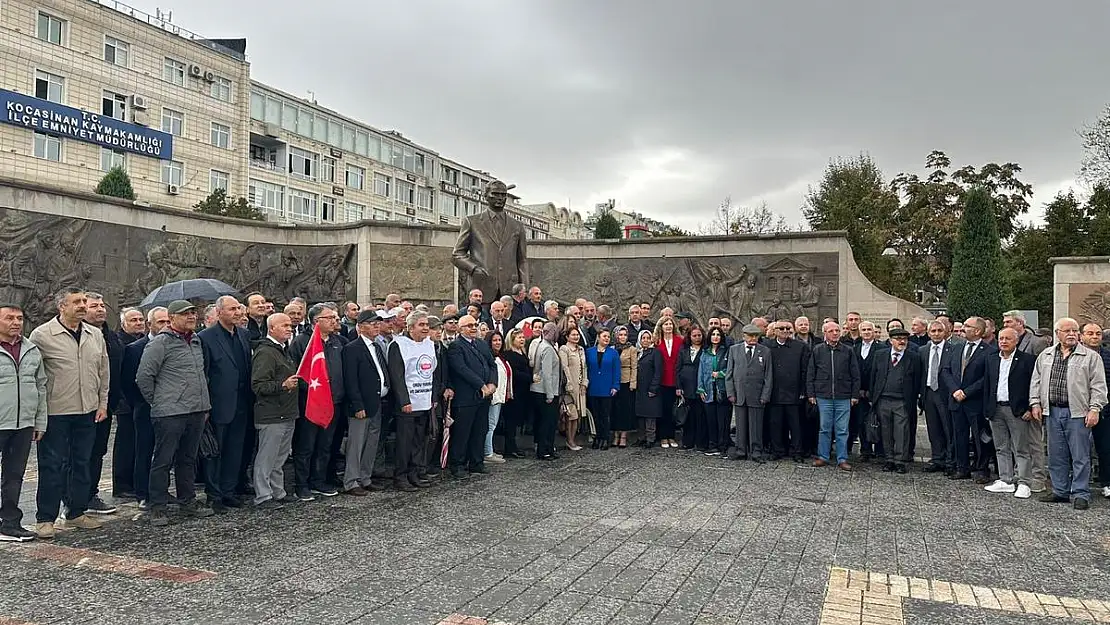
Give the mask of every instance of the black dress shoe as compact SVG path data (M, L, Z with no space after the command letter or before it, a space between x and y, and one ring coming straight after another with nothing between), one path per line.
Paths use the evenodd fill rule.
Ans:
M884 472L894 472L896 468L895 464L892 462L886 462L883 466L881 470Z
M897 464L895 469L896 473L901 474L906 474L907 472L907 468L905 464L900 463L898 464Z
M552 454L545 454L547 455L537 456L537 460L552 461L558 459Z
M228 508L238 509L243 507L244 505L243 501L237 497L230 497L222 499L221 503Z
M595 438L591 446L592 449L596 450L601 448L601 442L600 440Z
M551 460L557 460L561 457L556 453L550 453L549 456Z
M466 479L470 477L470 474L465 471L457 468L453 468L450 473L452 478L457 479Z
M415 492L419 489L407 480L397 480L395 483L395 489L404 492Z
M1037 497L1039 501L1047 503L1066 503L1070 502L1069 497L1057 495L1051 491L1049 491Z
M483 464L470 468L470 474L487 474L491 471Z
M1089 501L1086 499L1076 498L1073 503L1073 508L1076 510L1087 510L1089 507Z
M953 480L964 480L971 479L971 473L968 471L956 471L951 474L948 477Z
M934 473L941 472L945 471L944 467L932 463L928 463L923 467L922 471L925 473Z
M517 451L507 455L510 457L518 459L522 459L527 458L527 455L522 452L518 451Z
M414 486L421 488L428 488L432 487L432 482L427 480L413 479L409 482Z

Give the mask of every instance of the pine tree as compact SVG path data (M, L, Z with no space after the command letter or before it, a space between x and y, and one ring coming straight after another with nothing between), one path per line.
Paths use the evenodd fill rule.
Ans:
M979 316L994 319L997 323L1002 317L1002 313L1009 309L1012 299L1002 254L998 226L990 193L985 188L977 187L967 193L954 249L952 271L948 284L948 310L954 319L962 319L971 316Z
M194 206L195 211L205 214L260 221L266 221L266 215L259 209L249 204L247 200L241 196L229 201L226 190L218 188L211 192L207 198Z
M95 190L95 193L102 195L132 200L136 198L131 182L127 173L122 167L117 166L110 169L101 180Z
M598 217L594 226L594 239L618 239L622 238L622 227L618 220L608 211L604 211Z

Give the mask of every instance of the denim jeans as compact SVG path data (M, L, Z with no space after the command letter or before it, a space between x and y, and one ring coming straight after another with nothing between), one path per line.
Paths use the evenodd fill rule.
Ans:
M493 440L495 430L498 424L501 411L503 404L491 404L488 413L488 430L485 436L484 447L484 455L489 456L494 453Z
M817 398L817 404L820 415L820 427L818 445L818 457L826 461L830 460L832 438L835 430L836 446L836 464L847 462L848 456L848 434L851 404L849 399L829 399Z
M90 460L95 439L94 412L75 415L49 415L47 431L37 445L39 477L36 518L37 522L53 522L57 519L63 497L67 503L67 519L73 519L84 514L90 497Z
M1058 496L1090 500L1089 482L1091 469L1090 461L1092 442L1091 430L1086 427L1084 417L1073 418L1069 408L1050 407L1046 421L1049 445L1049 471L1054 493Z

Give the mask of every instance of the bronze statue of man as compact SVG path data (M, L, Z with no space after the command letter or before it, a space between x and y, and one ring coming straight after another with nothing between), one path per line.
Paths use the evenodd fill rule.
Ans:
M513 284L529 284L527 257L527 238L523 224L504 211L509 189L513 188L500 181L493 181L487 185L484 195L488 210L462 218L459 236L453 250L452 261L465 279L467 290L480 289L483 295L483 303L490 303L505 295L511 295Z

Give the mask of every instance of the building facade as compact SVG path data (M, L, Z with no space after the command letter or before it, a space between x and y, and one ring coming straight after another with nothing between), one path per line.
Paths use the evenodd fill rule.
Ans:
M245 41L206 40L156 17L104 0L8 0L0 8L0 95L5 109L0 121L0 140L7 148L0 153L0 172L27 180L92 190L110 167L121 166L128 172L137 196L148 202L188 209L219 186L238 196L246 193L249 64L245 58Z

